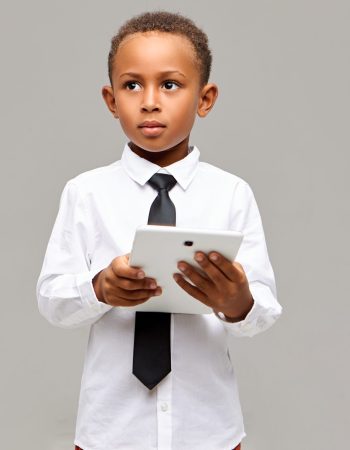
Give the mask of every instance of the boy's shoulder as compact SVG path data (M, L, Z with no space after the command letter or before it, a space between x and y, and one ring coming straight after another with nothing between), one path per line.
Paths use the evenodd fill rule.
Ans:
M107 181L116 176L122 169L120 162L122 162L118 160L107 165L101 166L91 169L87 170L76 175L67 181L66 185L72 184L79 188L83 189L90 189L94 186L98 185Z
M199 170L206 176L210 177L214 177L219 182L223 183L227 183L233 186L238 185L236 184L248 185L247 181L237 175L233 173L207 162L201 161L199 163Z

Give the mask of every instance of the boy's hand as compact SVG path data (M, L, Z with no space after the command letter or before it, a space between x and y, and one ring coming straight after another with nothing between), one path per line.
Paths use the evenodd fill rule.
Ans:
M185 280L182 274L176 273L173 276L178 285L195 298L210 307L217 312L222 312L229 321L236 322L244 319L252 307L254 302L250 292L248 282L244 271L242 267L239 263L230 261L217 252L211 252L209 256L202 252L196 252L194 259L198 262L205 275L200 274L193 266L183 261L178 262L178 267L195 286Z
M143 303L153 296L161 294L161 288L157 286L156 281L152 278L146 278L142 269L129 266L128 262L130 253L113 259L109 266L104 269L95 276L92 282L98 300L112 306L134 306Z

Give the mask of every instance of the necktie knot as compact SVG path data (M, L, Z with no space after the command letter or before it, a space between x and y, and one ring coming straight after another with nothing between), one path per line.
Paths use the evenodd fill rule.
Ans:
M165 189L166 191L170 191L175 185L177 181L176 180L172 175L156 173L148 180L148 183L155 189L159 192L160 191Z
M169 196L169 191L174 187L176 183L176 179L171 175L165 174L161 174L157 173L150 178L148 182L158 193L154 201L151 206L149 213L148 224L157 225L176 225L176 211L175 206L171 200Z

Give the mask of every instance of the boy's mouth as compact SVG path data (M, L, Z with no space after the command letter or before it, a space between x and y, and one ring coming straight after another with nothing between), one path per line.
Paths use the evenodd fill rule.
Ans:
M165 125L157 121L153 120L151 121L145 121L143 122L139 125L138 126L142 128L145 127L149 128L160 127L165 127Z
M145 121L141 123L138 127L141 128L141 132L146 136L158 136L163 130L166 126L158 121L152 121Z

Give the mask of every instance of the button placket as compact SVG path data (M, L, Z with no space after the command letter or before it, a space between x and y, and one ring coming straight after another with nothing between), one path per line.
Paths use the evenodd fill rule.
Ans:
M168 403L166 402L162 402L160 406L161 410L161 411L165 412L168 411L169 407Z
M158 450L171 450L172 434L171 391L172 393L172 372L158 384L157 389L157 411L158 433Z

